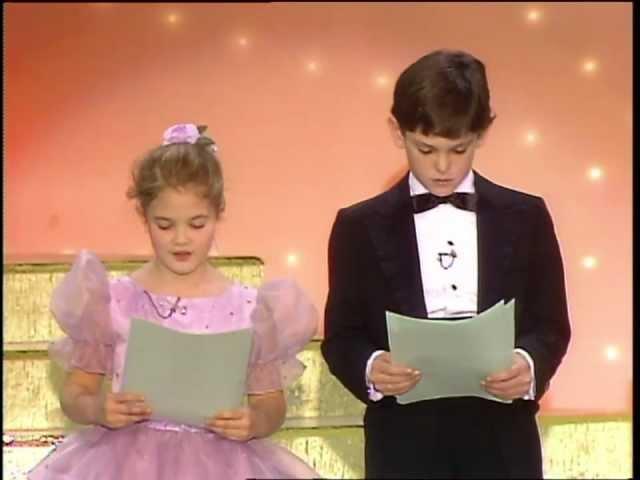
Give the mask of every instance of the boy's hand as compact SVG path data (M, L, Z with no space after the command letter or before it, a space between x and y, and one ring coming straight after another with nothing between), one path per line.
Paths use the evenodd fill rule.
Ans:
M511 400L521 398L527 394L530 388L532 380L531 370L528 363L522 355L518 353L514 353L512 366L505 370L489 375L482 384L487 392L497 397L507 400Z
M369 379L373 384L375 389L386 395L401 395L413 389L422 378L421 372L400 364L393 363L389 352L384 352L376 357L372 363Z

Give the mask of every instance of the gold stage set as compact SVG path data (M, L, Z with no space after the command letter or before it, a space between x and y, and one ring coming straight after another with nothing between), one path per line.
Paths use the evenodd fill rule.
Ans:
M53 448L64 433L78 427L68 421L61 412L56 394L63 377L62 369L48 361L47 342L62 335L49 311L49 302L53 288L69 268L73 258L61 257L43 260L5 259L4 272L3 414L4 421L3 450L3 479L24 479L27 471ZM319 351L319 341L313 340L299 357L308 367L301 379L288 390L288 415L284 428L273 438L309 462L323 477L339 479L363 478L362 404L353 398L329 373ZM632 442L631 415L607 416L570 416L546 414L539 417L539 425L543 441L545 478L630 478L632 474ZM262 282L263 262L255 257L217 257L210 260L230 277L255 286ZM105 260L110 274L119 275L134 269L143 258Z

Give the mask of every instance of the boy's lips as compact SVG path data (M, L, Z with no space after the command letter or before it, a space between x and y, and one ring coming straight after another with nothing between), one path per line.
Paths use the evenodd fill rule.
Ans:
M173 252L172 254L176 260L181 261L185 261L189 259L191 255L191 252Z

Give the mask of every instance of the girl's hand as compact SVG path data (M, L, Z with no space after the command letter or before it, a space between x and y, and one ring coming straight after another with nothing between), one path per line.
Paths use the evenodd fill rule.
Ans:
M228 439L239 441L247 441L255 437L255 432L256 416L254 411L249 407L244 407L236 409L218 412L215 416L207 420L207 427L216 433Z
M122 392L114 393L110 392L105 395L104 401L101 407L99 417L99 423L107 428L116 429L122 428L141 421L148 420L152 413L150 408L146 403L143 395Z

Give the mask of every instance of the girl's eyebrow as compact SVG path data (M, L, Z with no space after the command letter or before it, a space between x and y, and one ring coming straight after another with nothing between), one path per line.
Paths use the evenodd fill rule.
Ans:
M174 221L170 218L162 216L155 216L152 218L156 221L164 221L171 222ZM204 214L200 214L190 218L190 222L191 221L199 219L207 219L209 215Z

